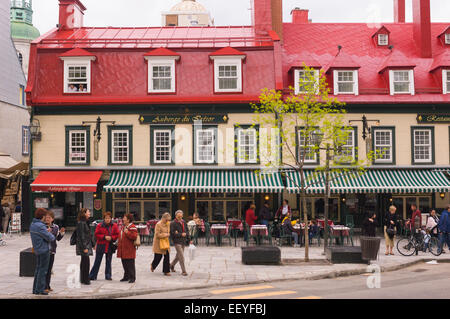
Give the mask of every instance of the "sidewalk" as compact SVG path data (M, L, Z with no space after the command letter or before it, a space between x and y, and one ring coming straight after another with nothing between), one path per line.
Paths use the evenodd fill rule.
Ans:
M174 290L212 287L220 285L228 285L251 284L272 281L295 279L319 279L350 275L361 274L367 272L367 265L361 264L340 264L332 265L325 262L325 258L322 254L323 247L313 246L310 250L311 263L298 262L304 257L304 248L282 248L283 266L249 266L241 264L241 249L232 247L198 247L193 262L186 256L186 264L189 276L185 277L181 276L179 266L175 267L178 272L169 277L162 276L162 263L154 273L150 273L150 264L153 258L152 247L145 245L139 248L136 262L137 278L136 283L132 284L119 282L123 274L123 270L120 260L113 256L113 281L104 281L104 260L97 281L92 281L91 285L78 288L68 288L67 282L72 273L66 271L71 264L75 269L79 268L80 257L76 256L74 246L69 245L70 234L66 235L64 239L59 242L54 266L51 286L54 290L49 297L31 295L33 278L27 277L19 277L19 255L21 250L31 247L31 241L28 233L20 237L16 235L12 238L6 238L7 246L0 248L0 298L114 298ZM419 253L419 256L403 257L396 252L396 256L385 256L383 242L382 243L379 260L372 262L379 265L383 271L393 271L426 260L450 260L450 253L436 257L428 253ZM175 256L173 248L171 254L171 260ZM95 258L91 257L91 267Z

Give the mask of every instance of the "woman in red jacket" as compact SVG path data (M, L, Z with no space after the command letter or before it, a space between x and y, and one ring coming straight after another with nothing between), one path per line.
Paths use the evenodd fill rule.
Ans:
M112 269L111 264L112 260L112 256L115 252L115 247L114 242L118 239L119 235L119 230L118 225L112 222L111 212L106 212L103 216L103 222L97 225L95 232L96 242L96 249L95 247L96 254L95 261L89 275L90 280L97 280L97 276L101 265L103 255L106 255L105 280L112 280Z
M127 213L123 218L123 223L124 225L119 237L117 257L122 259L122 263L124 270L124 277L120 281L122 282L127 281L130 283L134 283L136 279L136 271L135 267L136 249L134 242L138 235L138 231L134 224L132 224L133 218L133 214Z
M246 218L246 222L249 227L253 226L254 225L257 218L255 215L255 211L256 207L255 204L252 203L250 206L250 207L246 212L245 216Z

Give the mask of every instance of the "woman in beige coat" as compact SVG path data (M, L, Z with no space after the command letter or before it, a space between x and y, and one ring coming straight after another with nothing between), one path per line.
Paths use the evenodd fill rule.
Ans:
M156 224L155 228L155 232L153 244L154 259L151 266L151 271L154 272L164 255L163 266L163 272L165 276L170 276L170 258L169 253L170 249L168 250L162 250L160 247L160 239L166 238L170 238L170 224L171 218L170 214L166 212L163 215L160 221Z

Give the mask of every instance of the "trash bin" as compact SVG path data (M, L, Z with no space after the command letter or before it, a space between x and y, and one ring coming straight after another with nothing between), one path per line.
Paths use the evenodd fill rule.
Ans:
M27 248L29 249L22 250L20 253L20 263L19 276L22 277L34 277L35 270L36 266L36 257L32 250L32 248Z
M365 260L370 264L370 260L376 260L379 252L380 244L381 239L376 237L361 237L361 245L362 259Z

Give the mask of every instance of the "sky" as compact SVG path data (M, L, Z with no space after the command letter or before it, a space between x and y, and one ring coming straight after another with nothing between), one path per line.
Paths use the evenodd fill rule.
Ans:
M298 7L309 10L310 19L314 22L364 22L368 23L393 22L393 0L283 0L283 19L286 23L291 21L290 12L293 8ZM161 26L161 12L166 11L182 0L81 0L87 8L84 21L85 26L104 27L102 26L129 27ZM251 25L250 0L196 0L207 8L215 20L215 26L242 25ZM33 0L33 23L42 34L55 27L58 22L58 0ZM433 22L450 22L450 0L431 0L431 13ZM412 0L406 0L406 22L412 21Z

